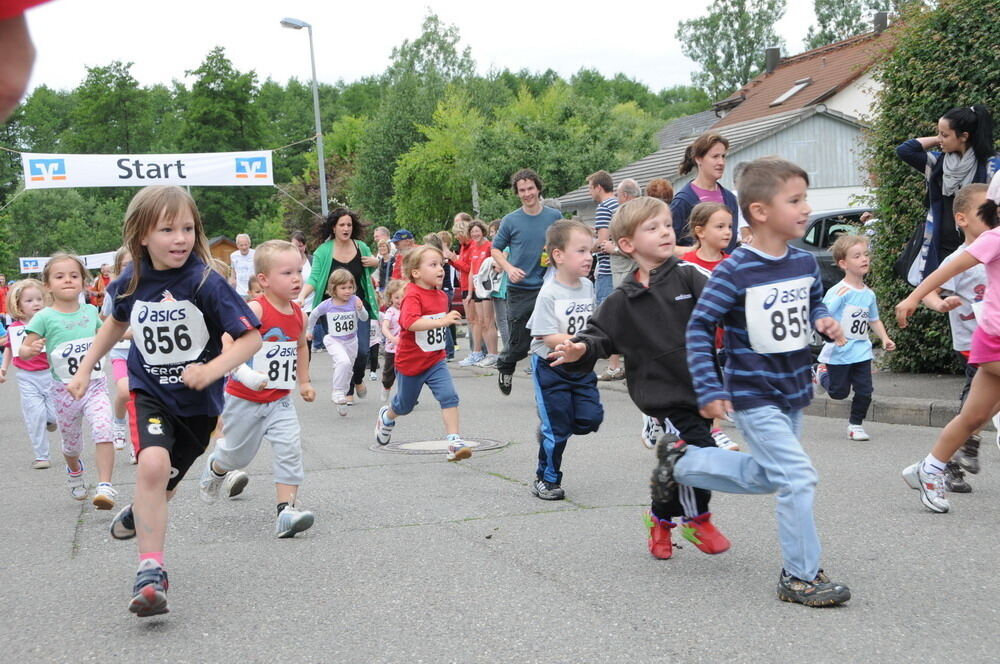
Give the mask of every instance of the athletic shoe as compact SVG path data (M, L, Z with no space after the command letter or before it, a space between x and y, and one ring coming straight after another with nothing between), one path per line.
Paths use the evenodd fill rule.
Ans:
M55 422L48 422L47 421L46 426L47 431L52 432L56 431L57 429L57 423Z
M614 369L609 367L597 377L597 381L605 381L624 380L624 369L621 367Z
M131 503L118 512L111 523L110 530L110 534L114 539L125 540L135 537L136 533L133 513Z
M862 425L857 425L849 424L847 428L847 435L848 439L858 441L866 441L870 440L870 437L864 429Z
M130 456L129 463L135 466L138 462L137 454L133 445L130 450Z
M717 447L727 450L739 451L739 445L730 438L728 436L721 428L716 428L711 431L711 435Z
M124 449L127 442L127 430L126 425L115 422L113 424L113 434L112 441L115 450L119 450Z
M363 382L355 385L355 394L357 398L362 399L367 396L367 387Z
M145 560L140 564L133 589L133 597L129 604L129 611L140 617L148 617L169 612L166 599L166 592L169 585L166 571L153 560Z
M648 509L644 515L644 520L645 524L648 529L648 550L653 557L658 559L665 560L672 557L672 530L677 526L671 520L658 518Z
M565 493L559 484L546 481L543 479L535 479L531 486L532 494L540 499L552 501L557 500L561 500L565 498Z
M376 372L374 371L370 371L369 376L369 381L374 382L378 380L378 377Z
M391 391L391 389L382 388L381 393L381 400L384 404L388 402Z
M387 424L385 417L389 410L389 406L382 406L378 413L375 428L375 436L376 442L380 445L385 445L389 443L393 429L395 425L395 421Z
M248 484L249 479L247 473L240 470L234 470L227 473L222 483L220 492L222 496L230 499L234 498L242 493Z
M730 547L730 541L711 523L711 513L707 512L691 519L685 518L681 527L681 535L696 546L701 551L708 554L718 554L727 551Z
M814 393L818 395L822 391L824 390L821 379L829 372L826 364L815 364L812 369L812 381L814 385Z
M956 462L952 461L946 465L945 476L945 487L947 491L955 493L972 493L972 488L965 479L964 472Z
M33 469L47 469L51 467L51 462L47 459L37 459L32 462L31 467Z
M449 441L448 448L448 453L446 457L447 461L457 461L467 459L472 456L472 448L468 446L460 439L453 439Z
M212 457L210 456L207 461L199 479L199 496L202 501L207 504L213 504L218 500L220 488L228 473L221 476L216 475L211 468L212 462Z
M531 366L530 365L526 367L521 371L525 374L524 375L529 377L533 375L533 370ZM998 437L998 441L1000 441L1000 437ZM998 445L1000 445L1000 442L998 442Z
M490 368L496 366L498 359L498 355L494 354L488 354L480 361L475 365L482 368Z
M512 374L506 374L498 370L498 386L501 393L505 395L510 395L512 388Z
M642 415L643 427L640 436L640 440L645 447L649 449L655 449L657 440L664 434L662 423L659 419L644 414Z
M300 510L289 504L277 515L275 531L278 538L292 538L298 533L308 529L314 524L314 517L313 513L304 510Z
M479 352L473 352L458 363L460 367L461 366L466 367L475 365L479 362L483 360L485 356Z
M339 415L343 417L347 415L349 404L345 401L341 401L339 402L335 402L337 407L337 411Z
M687 449L687 445L672 433L665 433L657 443L656 452L658 462L651 479L651 492L653 502L671 502L676 495L678 483L674 478L674 468L678 460L683 456Z
M84 466L82 460L78 461L81 470L76 475L72 474L68 466L66 467L67 475L67 483L69 487L72 498L79 501L85 500L87 496L87 489L83 474Z
M790 575L783 568L782 570L777 588L777 597L783 601L802 604L811 607L823 607L840 605L851 599L850 589L845 585L831 582L821 569L813 581L806 581Z
M971 474L978 474L980 467L978 456L981 439L979 435L973 434L966 441L955 456L955 460L961 466L963 470Z
M97 485L95 495L91 503L99 510L109 510L113 508L115 503L113 499L117 496L117 492L113 487L111 483L102 482Z
M949 511L950 505L945 496L944 473L929 474L923 471L923 461L918 462L904 469L902 473L903 478L907 485L920 491L921 502L930 510L939 513L945 513Z

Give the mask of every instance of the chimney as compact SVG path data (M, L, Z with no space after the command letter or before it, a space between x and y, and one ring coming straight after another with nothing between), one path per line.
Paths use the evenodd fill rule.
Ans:
M781 57L781 52L779 47L770 47L765 49L765 73L770 73L774 71L780 63Z
M888 26L888 12L881 11L874 14L874 32L877 34L881 34Z

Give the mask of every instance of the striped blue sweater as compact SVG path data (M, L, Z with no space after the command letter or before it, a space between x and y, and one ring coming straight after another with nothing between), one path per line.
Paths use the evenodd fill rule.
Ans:
M831 315L822 303L823 289L816 260L810 253L791 246L782 258L770 257L746 247L739 247L713 271L690 318L686 334L688 364L700 407L719 399L730 400L737 411L771 404L785 410L798 410L808 405L812 398L811 367L812 358L808 345L814 320ZM720 384L714 366L714 337L717 324L724 327L726 359L723 375L724 385Z

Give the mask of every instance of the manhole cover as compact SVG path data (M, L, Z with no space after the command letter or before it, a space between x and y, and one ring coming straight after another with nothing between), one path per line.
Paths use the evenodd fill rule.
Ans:
M384 446L376 444L371 445L369 449L376 451L406 454L447 454L448 441L444 439L429 439L431 440L393 441ZM490 439L476 438L467 438L463 441L475 451L485 451L505 447L508 443Z

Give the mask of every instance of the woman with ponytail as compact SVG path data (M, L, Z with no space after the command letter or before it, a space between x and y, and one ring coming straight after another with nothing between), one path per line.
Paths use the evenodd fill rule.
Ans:
M908 281L915 285L937 268L943 258L954 252L963 242L961 233L956 226L952 209L955 194L964 186L973 183L987 183L1000 166L994 145L993 122L989 109L983 105L956 107L943 115L937 122L937 135L907 140L896 148L897 155L905 162L922 173L926 180L929 205L924 223L921 249L909 266L902 266L906 271Z
M731 212L734 223L740 218L736 195L722 186L720 181L724 174L729 141L720 134L710 131L700 135L687 148L678 171L682 176L696 169L695 178L678 191L670 202L670 210L678 245L691 245L692 241L685 230L691 210L701 202L716 202L724 204ZM726 249L726 253L731 253L738 243L738 230L734 226L730 244Z

